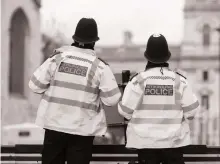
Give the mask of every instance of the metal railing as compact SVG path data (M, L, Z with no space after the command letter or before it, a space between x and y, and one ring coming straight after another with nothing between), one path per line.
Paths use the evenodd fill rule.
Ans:
M41 145L17 145L13 146L1 146L1 163L21 163L22 161L26 164L29 160L29 163L41 163L41 153L43 146ZM138 158L137 153L135 149L129 149L125 148L125 145L94 145L93 150L92 162L93 161L99 161L124 162L133 163L138 161ZM185 162L191 162L195 163L200 162L209 162L207 163L216 162L220 162L220 147L208 147L204 145L192 145L183 148Z

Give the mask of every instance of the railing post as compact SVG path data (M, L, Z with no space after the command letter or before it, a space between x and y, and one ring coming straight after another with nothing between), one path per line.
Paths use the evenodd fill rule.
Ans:
M219 59L218 62L219 67L218 68L218 72L220 72L220 24L219 26L216 30L219 34L219 46L218 51L219 49L218 58ZM218 131L219 138L219 146L220 144L220 103L219 106L219 110L218 108L219 113L218 124L219 128L218 126L219 132ZM218 78L220 84L220 74L219 76L219 80ZM220 86L219 88L219 96L220 94Z

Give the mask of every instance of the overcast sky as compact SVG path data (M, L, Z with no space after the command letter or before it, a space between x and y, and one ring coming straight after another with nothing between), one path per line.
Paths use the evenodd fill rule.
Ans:
M117 45L123 43L123 31L130 30L133 34L133 42L140 44L145 44L150 34L159 32L164 34L170 44L178 44L182 41L183 27L183 14L184 0L43 0L42 3L41 13L42 25L42 31L49 33L50 35L54 35L54 32L57 28L65 34L68 39L70 39L75 30L76 25L81 17L93 17L97 21L100 39L98 44L103 45ZM57 23L51 26L51 19L55 19Z

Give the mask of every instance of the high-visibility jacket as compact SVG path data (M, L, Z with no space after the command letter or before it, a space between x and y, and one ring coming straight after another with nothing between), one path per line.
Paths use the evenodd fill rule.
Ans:
M169 148L185 146L191 144L190 135L189 120L192 120L198 109L199 103L186 79L167 67L162 68L163 72L161 73L161 67L155 67L140 73L131 80L127 85L124 92L122 100L118 105L118 110L120 114L129 120L127 130L127 147L140 149L145 148Z
M44 128L67 133L86 136L100 136L105 134L107 127L105 113L103 109L103 104L110 106L116 105L119 101L121 96L121 93L119 89L114 76L110 68L106 63L96 56L95 51L87 49L83 49L72 46L64 46L56 50L56 55L46 60L34 73L29 83L29 86L34 92L43 94L39 107L37 115L36 124L41 126Z

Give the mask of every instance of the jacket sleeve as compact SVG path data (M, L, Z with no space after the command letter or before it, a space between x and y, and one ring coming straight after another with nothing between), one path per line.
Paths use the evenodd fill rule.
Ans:
M114 76L109 66L106 65L103 71L101 76L99 88L100 92L100 97L102 102L107 106L112 106L116 105L119 101L121 97L121 93L118 87L118 85Z
M184 115L184 118L190 120L194 119L195 116L199 108L199 103L197 98L193 92L189 84L187 82L183 89L183 93L181 102Z
M129 82L125 88L124 93L122 99L123 100L119 102L118 107L118 112L124 117L129 120L130 120L134 111L140 107L138 106L142 103L143 97L144 92L143 87L141 87L139 83L135 83L135 79L130 82Z
M40 67L36 69L36 70L33 74L29 82L29 87L33 92L38 93L40 94L45 92L49 87L52 75L51 77L51 65L53 61L53 58L48 58Z

